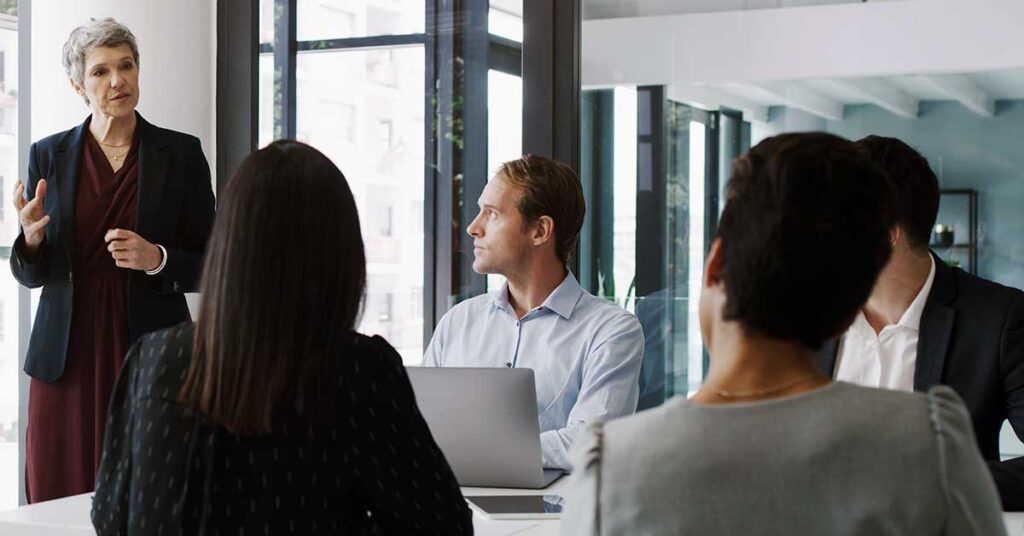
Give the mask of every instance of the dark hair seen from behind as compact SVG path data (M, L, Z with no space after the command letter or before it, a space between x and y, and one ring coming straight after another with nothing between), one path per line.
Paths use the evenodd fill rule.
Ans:
M910 246L915 249L927 251L932 231L936 221L940 197L939 181L925 158L917 151L899 139L872 135L855 142L888 174L893 187L895 198L896 222L903 230Z
M726 292L725 319L738 321L747 331L774 338L798 341L813 351L844 330L867 299L879 273L891 255L890 233L894 220L891 187L885 174L853 143L828 133L784 134L763 141L735 161L718 232L721 242L723 278Z
M272 433L285 413L294 410L305 416L328 418L337 384L331 381L360 314L366 279L365 256L356 204L344 175L325 155L303 143L283 139L249 155L232 177L220 199L218 212L207 250L200 284L201 302L196 328L193 354L181 395L182 401L213 422L241 434Z

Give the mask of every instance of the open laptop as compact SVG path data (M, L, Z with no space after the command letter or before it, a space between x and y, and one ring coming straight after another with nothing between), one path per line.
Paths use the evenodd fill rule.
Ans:
M534 376L531 369L481 368L444 368L408 367L407 371L411 381L419 408L461 486L524 488L538 489L546 487L564 472L559 469L543 469Z

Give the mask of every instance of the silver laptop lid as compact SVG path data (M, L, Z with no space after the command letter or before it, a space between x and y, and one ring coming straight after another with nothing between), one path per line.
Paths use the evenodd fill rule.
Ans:
M409 367L408 372L419 408L429 426L433 436L452 468L461 486L540 488L551 480L543 472L534 377L531 369L480 368L443 368Z

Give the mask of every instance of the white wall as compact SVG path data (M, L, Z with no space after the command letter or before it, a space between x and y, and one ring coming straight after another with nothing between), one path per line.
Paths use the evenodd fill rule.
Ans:
M32 64L32 139L36 140L50 134L71 128L83 121L89 112L83 101L72 91L61 64L61 49L72 29L95 17L113 17L128 26L136 36L140 53L140 101L138 110L150 123L199 136L208 162L214 163L215 119L216 15L215 0L76 0L34 0L32 4L31 56Z

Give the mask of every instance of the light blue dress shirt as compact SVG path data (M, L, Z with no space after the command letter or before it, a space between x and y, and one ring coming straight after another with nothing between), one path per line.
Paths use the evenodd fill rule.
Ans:
M507 283L492 293L475 297L456 305L442 318L424 355L423 365L439 367L523 367L533 369L535 374L544 467L571 469L567 452L579 430L587 423L603 421L634 413L638 398L638 381L644 346L642 327L634 316L613 303L585 292L570 272L563 281L540 306L518 319L509 301Z

